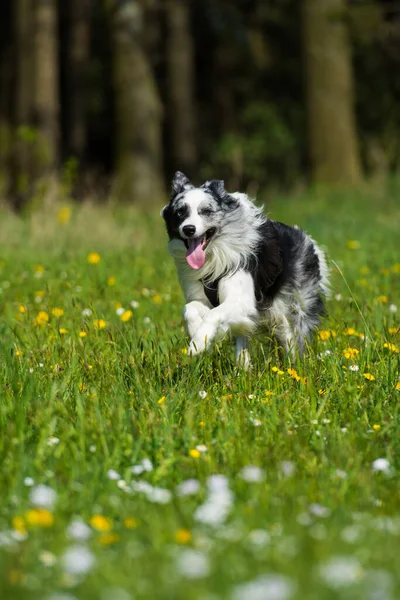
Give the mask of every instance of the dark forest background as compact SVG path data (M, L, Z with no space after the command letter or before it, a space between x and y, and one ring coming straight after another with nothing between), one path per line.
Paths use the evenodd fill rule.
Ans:
M311 181L329 184L354 185L370 175L385 175L400 169L400 1L379 0L2 0L0 13L0 194L17 210L35 195L64 186L79 200L94 194L99 198L113 196L122 201L148 206L159 204L173 172L179 168L199 182L207 178L225 178L228 189L294 188Z

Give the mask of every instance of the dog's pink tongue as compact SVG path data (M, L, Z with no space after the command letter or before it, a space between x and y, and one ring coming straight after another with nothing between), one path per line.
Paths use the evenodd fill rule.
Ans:
M205 253L202 246L202 237L198 237L196 238L192 238L189 242L189 247L186 256L186 260L190 267L194 269L200 269L204 265L205 261Z

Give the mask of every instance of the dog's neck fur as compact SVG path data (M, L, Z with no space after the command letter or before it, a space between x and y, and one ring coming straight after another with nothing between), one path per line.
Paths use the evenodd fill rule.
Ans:
M263 213L263 208L255 206L245 193L234 193L230 195L238 201L238 207L231 212L227 212L222 234L211 242L204 266L198 270L191 269L185 259L186 249L181 241L172 239L169 244L169 252L174 257L180 277L188 281L200 280L206 282L214 281L225 275L235 273L238 269L246 266L251 256L254 256L261 241L260 227L267 220Z

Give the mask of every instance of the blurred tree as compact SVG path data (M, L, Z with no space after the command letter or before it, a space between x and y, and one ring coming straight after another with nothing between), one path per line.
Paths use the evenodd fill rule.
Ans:
M361 171L358 142L354 112L353 77L350 48L346 17L346 0L303 0L303 33L306 74L306 94L309 128L309 141L312 166L312 174L315 181L330 183L357 183L361 178Z
M12 14L14 45L15 82L13 104L13 129L14 135L11 160L11 186L10 191L13 205L16 210L21 209L28 197L30 190L31 162L30 158L33 134L31 127L32 123L33 70L33 62L32 58L33 46L32 42L33 18L32 4L30 0L16 0L14 4Z
M67 57L65 70L66 74L66 92L65 96L66 112L65 144L67 156L72 156L78 159L79 167L83 169L87 142L87 87L88 69L90 54L90 0L69 0L65 7L66 11L66 17L68 24L66 49Z
M165 7L167 19L167 66L168 88L168 126L172 152L172 161L175 165L175 169L181 169L190 176L194 175L197 159L197 154L195 130L196 115L194 87L194 80L195 76L193 39L190 20L190 0L167 0Z
M111 12L112 20L113 79L114 85L116 163L115 184L115 193L118 198L146 206L159 203L163 195L162 151L162 105L149 60L143 45L144 27L143 4L138 0L106 0L106 5Z
M34 161L35 165L34 172L36 178L45 177L49 182L57 177L57 170L59 166L59 145L60 141L59 124L59 86L58 35L58 21L57 0L36 0L34 4L34 22L33 37L34 47L33 51L34 65L33 117L37 135L37 142L34 155Z
M8 1L2 9L2 17L0 20L0 195L7 191L9 183L10 152L11 148L12 125L11 120L11 104L14 99L12 98L13 82L11 34L12 31L9 25L11 21L11 5Z

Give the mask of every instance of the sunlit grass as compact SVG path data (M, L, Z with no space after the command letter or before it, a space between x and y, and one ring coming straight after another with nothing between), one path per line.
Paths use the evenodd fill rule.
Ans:
M400 213L396 183L385 189L348 195L315 193L266 203L271 217L300 225L324 246L343 274L332 265L332 292L327 315L304 361L293 366L283 359L272 340L255 340L252 347L253 371L244 373L235 368L233 346L227 342L197 360L189 359L180 316L183 302L173 263L165 250L166 238L160 217L142 217L133 209L62 206L44 213L35 211L20 221L3 210L0 238L1 452L0 569L4 598L126 600L130 598L229 599L394 598L399 596L398 565L400 527L398 485L399 456L400 344Z

